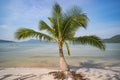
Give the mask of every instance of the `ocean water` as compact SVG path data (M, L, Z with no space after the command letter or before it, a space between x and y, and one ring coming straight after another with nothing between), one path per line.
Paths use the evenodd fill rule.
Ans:
M57 44L53 43L0 43L0 67L54 67L59 66L59 57L58 48ZM103 63L107 65L107 64L109 65L118 64L120 67L120 43L107 43L106 46L106 50L104 51L102 51L94 47L86 45L74 45L70 44L71 56L67 56L67 51L65 47L62 49L64 49L64 53L67 61L69 65L73 65L78 66L81 64L79 63L86 62L99 63Z

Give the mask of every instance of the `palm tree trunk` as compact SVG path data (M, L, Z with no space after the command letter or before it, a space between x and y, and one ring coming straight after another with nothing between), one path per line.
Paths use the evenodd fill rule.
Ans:
M66 61L63 53L63 49L62 46L59 46L59 50L60 58L60 68L64 71L69 71L69 68Z

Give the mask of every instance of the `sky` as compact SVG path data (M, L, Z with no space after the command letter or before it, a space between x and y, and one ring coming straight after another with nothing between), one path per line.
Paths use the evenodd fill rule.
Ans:
M22 28L30 28L38 31L38 24L40 20L43 20L49 24L48 17L50 17L51 16L52 8L55 2L59 3L62 8L63 12L75 5L79 6L82 10L88 17L89 18L89 22L87 28L88 29L82 29L82 28L77 31L76 36L92 35L96 35L102 38L109 38L115 35L116 35L120 34L120 0L0 0L0 39L17 41L16 40L14 37L14 33L15 33L17 29Z

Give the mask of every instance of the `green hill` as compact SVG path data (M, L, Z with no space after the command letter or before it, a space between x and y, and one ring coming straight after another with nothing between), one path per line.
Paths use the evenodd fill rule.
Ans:
M120 35L116 35L108 39L103 39L103 42L108 43L120 43Z

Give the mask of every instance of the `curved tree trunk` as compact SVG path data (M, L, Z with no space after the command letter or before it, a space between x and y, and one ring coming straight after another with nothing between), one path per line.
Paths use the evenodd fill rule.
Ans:
M60 68L64 71L69 71L69 68L66 61L63 53L63 49L62 46L59 46L59 50L60 58Z

